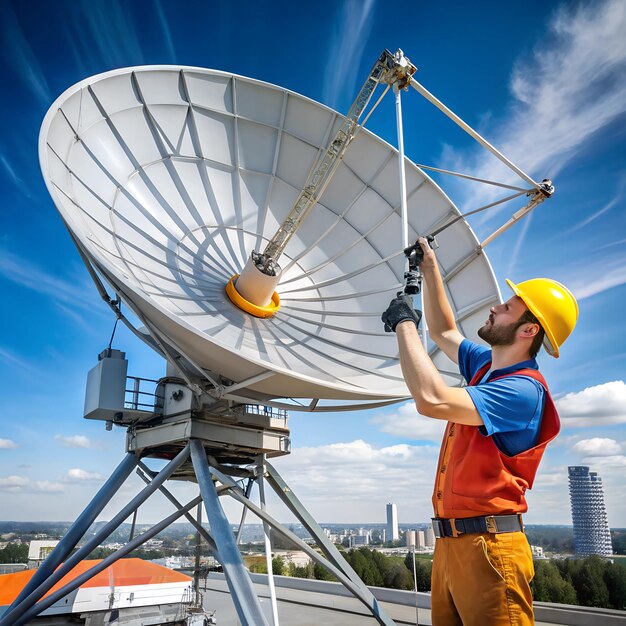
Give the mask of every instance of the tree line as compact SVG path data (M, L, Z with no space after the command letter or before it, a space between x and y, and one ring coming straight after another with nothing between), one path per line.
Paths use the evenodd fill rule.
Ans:
M626 609L626 568L597 556L592 556L582 559L535 560L535 576L531 584L534 600L541 601L622 610Z
M25 543L8 543L4 548L0 549L0 563L12 564L17 563L28 563L28 554L29 546Z
M626 568L596 555L582 559L535 560L535 576L531 584L534 600L538 601L623 610L626 609ZM409 552L404 559L387 555L364 547L343 552L344 557L366 585L408 590L414 589L413 570L413 555ZM321 580L334 581L335 577L322 565L310 563L303 566L287 563L280 557L275 557L272 562L273 574ZM28 559L28 544L10 543L0 551L0 563L26 563ZM418 591L430 592L432 563L430 559L417 558L415 565ZM162 551L138 549L128 556L150 559L162 557ZM105 558L113 550L98 547L88 558ZM264 562L259 562L252 570L267 573Z
M597 556L581 559L535 560L535 576L531 584L534 600L538 601L623 610L626 609L626 568ZM366 585L408 590L414 590L413 567L413 555L409 552L403 561L397 557L391 557L364 547L343 552L347 561ZM274 574L321 580L337 580L323 565L310 563L305 566L297 566L292 563L286 564L281 557L275 557L271 563ZM418 591L428 592L431 588L432 561L418 558L415 564Z
M412 553L408 553L404 561L401 557L387 556L377 551L373 551L366 547L356 548L342 553L348 563L366 585L408 590L414 589ZM293 563L286 563L282 557L273 557L272 564L273 574L329 581L337 580L329 570L317 563L310 562L306 565L298 566ZM430 591L431 561L418 558L416 562L416 571L419 591ZM265 563L259 560L250 570L259 573L267 573Z

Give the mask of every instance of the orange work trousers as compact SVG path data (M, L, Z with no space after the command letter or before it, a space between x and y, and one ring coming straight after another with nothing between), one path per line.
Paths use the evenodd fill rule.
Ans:
M432 576L432 626L526 626L534 624L530 585L534 572L531 550L523 532L493 534L470 534L436 539Z

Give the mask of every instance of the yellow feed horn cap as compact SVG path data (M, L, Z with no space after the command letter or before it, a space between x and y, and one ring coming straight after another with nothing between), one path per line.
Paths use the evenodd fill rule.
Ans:
M235 283L240 274L236 274L230 279L225 288L226 293L233 304L242 310L256 317L263 318L267 318L273 316L280 308L280 298L277 292L273 292L270 303L266 306L259 306L252 303L245 299L236 289Z

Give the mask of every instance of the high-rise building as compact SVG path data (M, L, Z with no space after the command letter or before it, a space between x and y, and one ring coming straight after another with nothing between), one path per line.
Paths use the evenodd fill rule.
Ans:
M427 548L434 548L435 544L435 535L433 530L431 526L430 526L426 529L425 534L425 544Z
M397 507L395 503L389 503L386 505L387 519L387 534L386 532L387 541L394 541L399 540Z
M568 470L571 507L573 524L575 549L576 554L581 556L594 555L600 555L609 556L613 554L612 544L604 501L602 481L596 472L590 472L588 466L570 466Z

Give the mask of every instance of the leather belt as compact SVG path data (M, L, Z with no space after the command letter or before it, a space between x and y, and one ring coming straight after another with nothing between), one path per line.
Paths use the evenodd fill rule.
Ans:
M457 537L465 534L496 533L523 532L524 528L522 518L520 514L514 514L510 515L494 515L481 517L461 518L432 518L432 524L433 530L436 538L449 537Z

